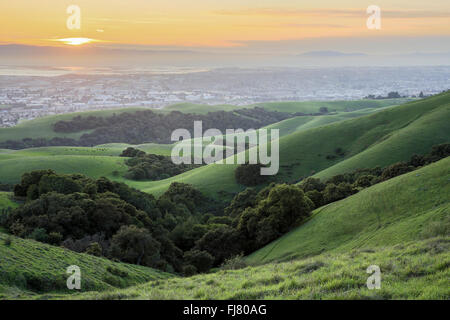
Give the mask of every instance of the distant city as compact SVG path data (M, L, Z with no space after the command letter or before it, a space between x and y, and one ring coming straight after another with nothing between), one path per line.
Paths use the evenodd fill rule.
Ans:
M22 121L50 115L81 111L133 107L162 108L168 105L179 103L195 103L212 105L223 104L242 105L273 101L342 100L352 100L373 97L387 96L389 92L397 92L402 96L412 97L439 93L450 88L450 65L437 67L353 67L331 68L264 68L252 69L232 68L188 70L174 68L162 71L111 70L93 71L65 70L61 72L43 69L24 72L23 67L15 69L8 66L8 72L0 72L0 127L11 127Z

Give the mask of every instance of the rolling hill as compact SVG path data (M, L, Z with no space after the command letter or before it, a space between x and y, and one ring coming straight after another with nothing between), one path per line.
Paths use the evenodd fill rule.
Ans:
M297 130L280 138L280 171L274 179L278 181L298 182L302 177L316 174L319 178L328 178L334 175L361 168L383 167L399 161L408 160L414 154L424 154L430 151L432 146L450 141L450 129L447 122L450 117L450 93L445 93L426 99L412 102L399 106L391 107L375 113L352 119L340 121L303 130ZM244 187L237 184L234 180L234 173L235 165L223 165L214 164L195 169L170 179L154 182L131 183L132 185L147 192L159 194L167 189L171 182L176 181L192 184L200 190L211 196L216 197L221 190L230 193L241 191ZM339 155L336 151L339 147L345 154ZM296 118L285 120L295 122Z
M427 99L410 102L403 105L379 109L357 109L360 107L378 107L372 103L389 104L386 100L373 101L339 102L329 102L337 109L355 111L312 117L294 117L269 126L268 128L280 128L282 136L280 140L280 172L274 179L278 181L298 182L301 178L313 174L323 178L354 169L388 165L397 161L406 160L414 153L427 153L433 145L450 141L450 136L447 121L450 117L450 93L445 93ZM91 148L45 148L27 149L14 152L3 150L0 154L0 181L4 183L17 183L23 172L51 167L61 173L82 173L95 177L103 176L126 183L141 190L159 195L166 190L174 180L191 184L209 196L230 198L233 194L244 189L234 181L234 173L235 165L208 165L165 180L140 182L123 179L121 175L126 169L122 158L117 157L122 147L129 146L124 144L110 144ZM148 144L144 151L169 155L170 145ZM309 105L305 103L280 103L281 108L290 111L304 109ZM344 155L335 154L338 147L343 151ZM268 108L275 108L274 104L263 104ZM318 102L313 105L315 109L322 104ZM47 119L47 124L52 122Z
M365 189L354 195L315 210L311 219L301 226L247 257L249 262L259 264L275 261L281 261L302 258L324 252L336 251L345 252L366 247L376 247L394 245L419 239L435 232L439 235L450 235L450 229L450 158L448 157L440 161Z
M160 281L153 281L124 289L115 289L102 292L89 292L75 295L49 294L44 298L53 299L237 299L449 299L450 253L450 203L448 197L450 189L450 157L440 161L373 186L345 199L317 209L306 223L246 258L247 267L237 270L222 269L210 274L204 274L186 278L176 277ZM370 290L365 286L368 275L366 269L372 265L380 266L381 273L381 290Z
M101 292L92 292L76 295L45 295L49 299L91 299L100 300L127 299L150 300L187 299L230 299L234 300L247 299L253 300L258 299L306 299L310 300L335 299L359 299L363 300L374 299L449 299L450 258L448 254L450 243L450 237L439 237L432 239L405 243L401 245L372 248L356 249L346 253L323 254L310 258L282 263L272 263L261 266L249 267L239 270L221 270L215 273L195 276L188 278L173 278L161 281L154 281L126 289ZM367 277L366 268L375 263L381 268L381 290L369 290L366 285Z
M65 249L48 245L32 240L13 237L0 232L0 299L32 298L38 294L42 294L59 287L59 293L70 294L74 292L67 289L66 282L69 275L65 274L68 266L75 265L80 266L82 281L82 291L103 290L125 287L157 279L163 279L173 276L155 269L130 264L120 263L86 254L81 254ZM6 239L11 239L11 243L7 244Z

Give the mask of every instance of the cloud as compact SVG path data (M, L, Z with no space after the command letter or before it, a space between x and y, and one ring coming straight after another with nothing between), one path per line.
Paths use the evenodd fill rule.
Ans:
M247 8L249 9L233 10L219 10L214 12L215 14L224 15L235 15L258 16L281 16L285 17L290 16L294 17L299 16L315 16L352 17L356 17L367 16L366 9L354 9L350 8L346 9L298 9L290 8L292 9L280 8ZM381 13L383 17L388 18L450 18L450 12L446 11L417 10L384 10L381 7Z

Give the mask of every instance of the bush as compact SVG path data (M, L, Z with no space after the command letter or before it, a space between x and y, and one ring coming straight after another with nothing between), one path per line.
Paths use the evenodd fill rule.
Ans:
M40 242L48 242L48 235L45 229L41 228L35 228L29 236L29 238L33 239Z
M313 191L307 191L305 195L314 203L314 207L317 208L322 207L320 206L324 205L324 198L322 193L316 190L311 190Z
M323 193L325 203L329 203L343 199L357 192L357 190L353 189L351 185L349 183L343 182L336 186L335 184L331 183L328 184Z
M102 256L102 248L98 242L92 242L87 248L85 252L87 254L93 255L94 256L98 256L98 257Z
M214 261L214 257L212 255L205 251L195 250L196 249L192 250L191 250L184 253L184 261L189 264L195 266L198 272L205 272L209 270L212 266Z
M300 186L304 191L305 192L316 190L320 192L324 190L326 185L325 184L321 182L319 178L314 178L310 177L306 179L300 184Z
M10 246L12 243L12 238L9 236L5 238L4 241L5 246Z
M187 265L183 267L183 275L186 276L191 276L197 274L197 270L195 266L191 265Z
M413 168L409 166L408 165L407 163L403 162L399 162L389 166L383 170L381 177L383 181L390 179L395 177L409 172L413 170Z
M358 177L354 184L356 186L354 187L366 188L371 186L374 180L375 176L371 175L363 175L359 177Z
M225 260L225 262L221 265L221 269L228 270L236 270L245 268L248 266L244 259L244 255L242 254L240 254Z
M122 226L118 232L113 237L111 243L111 255L116 258L122 261L139 265L143 265L151 267L156 266L160 259L160 244L156 241L153 238L148 230L143 228L139 228L133 225L128 226Z

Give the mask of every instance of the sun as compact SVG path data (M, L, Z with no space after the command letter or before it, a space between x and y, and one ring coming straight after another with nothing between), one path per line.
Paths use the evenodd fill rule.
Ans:
M98 41L97 40L88 38L65 38L61 39L57 39L54 41L58 41L63 43L69 45L77 46L86 44L94 42Z

